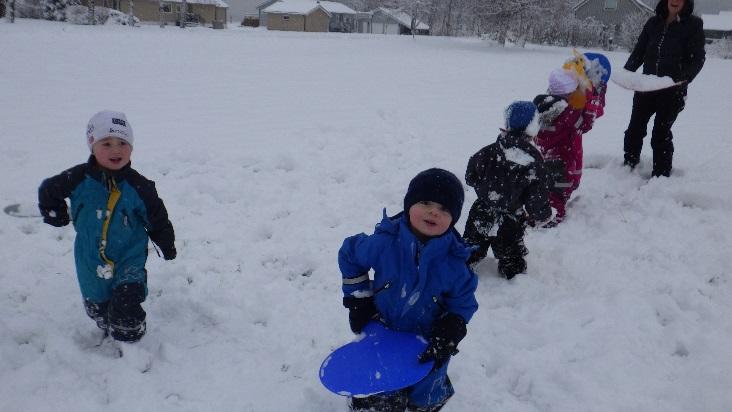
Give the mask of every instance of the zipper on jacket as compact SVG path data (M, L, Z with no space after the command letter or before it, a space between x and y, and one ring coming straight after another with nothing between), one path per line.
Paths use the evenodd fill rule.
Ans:
M101 238L99 246L99 256L106 265L98 271L98 275L106 279L112 278L114 271L114 262L106 256L106 249L108 242L108 231L113 213L121 194L113 177L109 177L106 182L108 186L109 196L106 209L104 213L104 220L102 224L102 229Z
M663 31L662 31L657 48L657 52L656 69L655 73L658 77L659 73L661 56L661 50L663 43L664 42L666 33L668 29L668 25L664 24Z

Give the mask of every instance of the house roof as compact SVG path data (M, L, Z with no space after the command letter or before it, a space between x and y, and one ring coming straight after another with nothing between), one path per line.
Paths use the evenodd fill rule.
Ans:
M641 0L629 0L630 2L634 4L641 9L655 13L655 9L647 4L647 3ZM593 0L583 0L573 7L573 10L577 11L576 10Z
M229 6L227 3L221 0L186 0L186 3L193 4L209 5L213 5L216 7L224 8L228 8ZM164 0L164 2L169 3L182 3L184 0Z
M265 0L264 2L257 4L256 9L258 10L263 9L276 2L280 0Z
M303 0L280 0L266 7L263 11L267 13L281 13L306 15L318 8L322 9L328 14L355 14L357 12L340 3L329 1ZM260 6L268 4L267 2L260 4Z
M411 29L412 16L400 10L396 9L389 9L382 7L376 9L390 16L406 27ZM417 30L429 30L429 26L421 21L417 20Z
M703 14L701 17L703 21L703 28L707 30L732 31L732 11L723 11L718 14Z
M320 1L321 6L322 6L328 11L335 14L357 14L356 11L341 3L330 1Z

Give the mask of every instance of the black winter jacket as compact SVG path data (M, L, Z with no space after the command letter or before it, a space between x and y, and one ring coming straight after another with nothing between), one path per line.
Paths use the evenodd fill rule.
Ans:
M656 15L650 18L646 23L632 52L623 68L634 72L643 64L643 74L650 74L660 76L668 76L677 82L684 81L691 82L701 70L705 60L705 38L702 19L691 14L693 10L693 1L688 0L678 18L667 26L665 22L665 17L668 13L665 1L660 2L656 10Z
M542 156L539 151L531 142L531 137L520 133L502 131L496 142L481 149L470 158L465 177L467 184L475 189L481 202L498 212L514 214L523 207L528 214L528 218L535 221L545 221L551 217L551 210L548 199L549 181Z

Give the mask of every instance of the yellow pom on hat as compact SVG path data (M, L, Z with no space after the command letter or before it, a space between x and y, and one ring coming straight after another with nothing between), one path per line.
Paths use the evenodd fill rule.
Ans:
M562 68L571 72L576 75L579 85L582 89L584 91L589 89L591 84L590 80L587 76L585 67L586 65L586 60L584 55L580 53L575 49L573 49L573 53L574 57L566 61L562 67Z

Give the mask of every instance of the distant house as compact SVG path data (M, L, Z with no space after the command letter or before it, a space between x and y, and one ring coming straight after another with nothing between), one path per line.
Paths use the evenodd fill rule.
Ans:
M331 18L329 24L329 32L342 32L349 33L355 31L355 19L358 14L359 13L341 3L330 1L318 1L331 15Z
M140 21L159 22L162 18L166 23L179 24L183 0L165 0L161 2L157 0L133 0L133 13ZM195 23L218 28L222 28L226 25L228 4L221 0L186 0L187 23ZM130 0L95 0L97 6L109 7L130 14ZM82 0L80 4L87 5L88 0Z
M703 14L702 17L705 35L707 42L723 39L732 38L732 11L721 11L720 13L715 15L711 14Z
M408 14L400 10L389 9L381 7L371 11L370 33L381 34L412 34L412 24L414 24L414 34L423 35L429 35L429 26L421 21L414 19ZM360 24L363 26L363 20L360 20ZM359 32L362 32L361 27L359 27Z
M260 4L258 8L260 15L260 25L266 26L270 30L300 31L315 32L354 32L357 12L340 3L328 1L304 0L271 0Z
M267 25L267 20L266 22L267 16L265 12L264 14L264 9L277 2L281 0L267 0L257 5L256 9L257 9L258 14L259 18L259 26L261 26L266 27Z
M574 7L574 13L576 18L581 19L592 17L607 26L613 28L617 28L630 14L641 13L647 14L649 18L656 13L653 8L641 0L583 0Z

